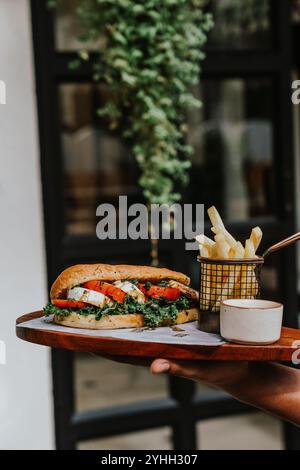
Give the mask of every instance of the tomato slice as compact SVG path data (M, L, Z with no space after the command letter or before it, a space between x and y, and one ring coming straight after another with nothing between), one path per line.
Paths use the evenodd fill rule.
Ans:
M101 285L100 281L95 280L93 281L88 281L82 284L82 287L85 288L99 292L103 293L102 292L102 290L100 290L100 285Z
M147 295L148 292L146 288L145 284L140 283L139 282L137 286L140 291L145 295Z
M121 303L124 303L126 295L128 295L123 290L111 284L103 282L103 288L105 292L105 296L106 295L112 298L112 299Z
M153 285L152 284L148 290L147 290L145 286L145 284L138 284L139 289L149 297L155 298L157 299L164 298L171 301L176 301L181 295L181 291L177 288L169 287L165 287Z
M106 282L98 281L88 281L83 284L83 287L89 289L99 292L111 298L115 301L122 303L124 303L125 297L126 297L126 293L121 289L113 285Z
M52 299L52 304L59 308L83 308L87 306L88 304L84 303L86 302L72 300L64 299L54 299L53 301Z

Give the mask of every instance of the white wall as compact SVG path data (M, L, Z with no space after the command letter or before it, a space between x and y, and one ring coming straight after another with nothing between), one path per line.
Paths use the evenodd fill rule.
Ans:
M35 89L32 50L29 0L0 0L0 79L5 81L7 89L7 103L0 106L0 272L1 279L0 286L1 307L0 312L0 339L6 343L7 365L0 365L0 449L36 449L51 448L53 444L53 428L51 402L50 358L48 348L30 344L17 339L15 335L15 319L22 314L41 308L46 301L46 278L39 161Z

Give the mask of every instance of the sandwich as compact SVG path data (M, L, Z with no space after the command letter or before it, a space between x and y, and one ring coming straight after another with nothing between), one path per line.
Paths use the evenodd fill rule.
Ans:
M189 287L190 279L184 274L164 268L158 268L146 266L95 264L70 266L60 274L51 287L50 296L50 301L44 309L45 316L53 315L53 321L58 324L70 327L94 329L110 329L166 326L185 323L198 319L198 292Z

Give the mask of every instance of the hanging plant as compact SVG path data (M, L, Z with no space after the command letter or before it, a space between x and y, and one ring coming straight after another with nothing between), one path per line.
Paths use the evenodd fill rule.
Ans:
M98 110L98 115L107 118L111 129L117 129L121 121L123 136L130 141L133 152L141 172L139 182L148 203L170 203L180 200L180 193L174 189L177 183L184 184L188 182L189 157L193 149L185 143L186 125L186 112L188 107L200 107L201 103L192 94L192 87L198 83L201 69L200 64L204 57L203 47L212 24L211 14L204 12L205 0L77 0L77 15L82 34L78 39L83 43L97 43L97 52L93 57L94 80L106 83L111 98L104 107ZM88 50L81 50L79 60L90 60ZM57 0L49 0L49 6L57 6ZM79 66L78 61L74 61L72 67Z

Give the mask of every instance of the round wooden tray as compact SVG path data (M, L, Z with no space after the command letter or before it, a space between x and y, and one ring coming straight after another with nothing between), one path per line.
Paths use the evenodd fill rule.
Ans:
M233 360L238 361L242 360L259 361L291 361L293 353L300 348L300 330L285 328L282 329L282 335L279 341L271 345L257 346L233 344L225 344L217 346L205 346L165 344L149 342L123 340L114 338L103 338L88 336L84 334L84 330L80 333L69 333L26 327L22 327L20 323L43 316L43 312L39 311L22 316L16 320L16 333L18 337L26 341L55 348L66 349L76 351L96 353L105 356L119 356L151 358L156 357L174 359L207 360Z

